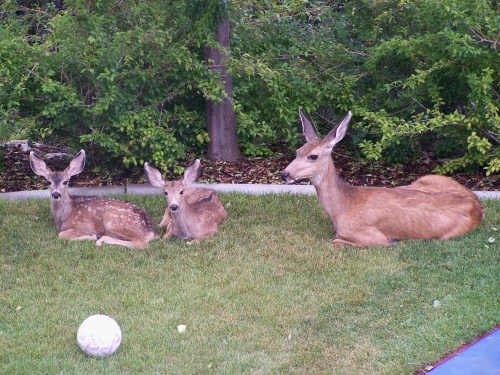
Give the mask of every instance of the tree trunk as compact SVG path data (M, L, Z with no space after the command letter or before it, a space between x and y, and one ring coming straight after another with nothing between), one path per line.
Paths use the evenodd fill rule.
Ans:
M207 47L204 52L205 56L205 62L209 68L220 73L220 78L224 86L227 97L219 104L207 99L207 127L210 140L208 144L208 148L207 159L214 160L235 161L243 157L239 147L237 135L236 117L231 100L232 99L233 83L232 77L228 74L228 70L224 63L227 56L217 48ZM219 22L217 30L216 39L220 46L228 51L230 50L229 31L229 21L226 14Z

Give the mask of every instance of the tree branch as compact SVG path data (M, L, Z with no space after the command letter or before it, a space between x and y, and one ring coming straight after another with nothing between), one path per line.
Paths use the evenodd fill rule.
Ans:
M487 130L483 130L484 135L485 134L491 139L497 143L500 144L500 140L496 137L495 136L491 131Z
M497 98L498 99L500 100L500 95L496 90L492 88L493 89L491 89L494 94Z

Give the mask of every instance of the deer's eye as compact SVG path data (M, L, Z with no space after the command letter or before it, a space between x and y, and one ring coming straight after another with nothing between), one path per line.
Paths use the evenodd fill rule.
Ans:
M168 194L168 192L166 191L164 193L166 197Z
M313 160L317 160L318 156L319 155L312 154L314 155L310 155L309 154L308 159L315 161Z
M68 183L68 181L63 181L63 185L67 185Z
M182 195L184 195L182 194L184 193L182 189L179 194Z

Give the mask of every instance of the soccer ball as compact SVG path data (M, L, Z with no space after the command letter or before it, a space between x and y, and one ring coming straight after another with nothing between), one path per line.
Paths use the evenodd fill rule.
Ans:
M92 315L84 320L77 331L77 341L80 349L88 355L94 357L104 357L112 354L119 348L122 337L120 327L114 319L106 315Z

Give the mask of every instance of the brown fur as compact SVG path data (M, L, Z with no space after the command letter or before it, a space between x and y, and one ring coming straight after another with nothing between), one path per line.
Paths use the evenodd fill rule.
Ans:
M162 177L160 172L148 163L145 163L145 173L151 185L164 189L167 205L160 226L166 226L167 229L163 239L173 236L191 240L198 242L215 234L219 229L221 222L227 218L227 213L219 199L217 193L212 190L204 188L188 188L187 186L195 182L201 174L199 158L191 166L187 168L181 180L177 181L165 181Z
M480 225L484 214L484 209L480 201L471 191L449 178L436 175L423 176L408 186L392 188L359 187L347 185L337 174L331 156L331 149L344 137L350 118L350 114L322 140L316 135L311 124L299 110L307 143L297 150L297 156L282 173L282 178L289 183L300 179L309 178L316 189L320 202L330 218L336 231L335 245L350 245L366 247L375 246L387 246L396 241L408 239L426 240L435 238L444 240L467 233Z
M39 156L32 152L30 154L30 161L33 171L50 182L51 208L59 235L57 237L73 240L91 240L96 241L96 245L100 246L105 243L140 249L145 249L149 241L158 237L153 222L148 214L142 209L131 203L114 199L89 196L70 196L68 190L68 184L71 177L81 172L85 164L85 153L82 149L63 172L54 172L50 170Z

